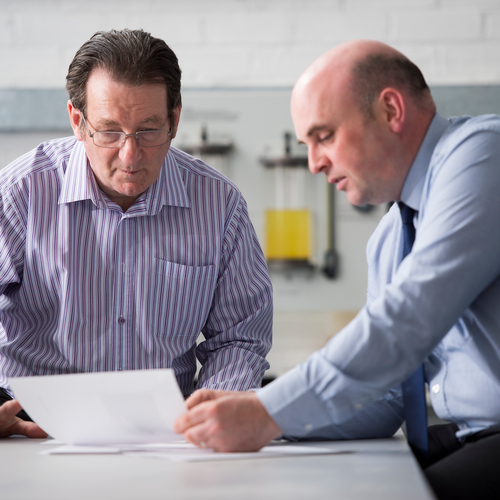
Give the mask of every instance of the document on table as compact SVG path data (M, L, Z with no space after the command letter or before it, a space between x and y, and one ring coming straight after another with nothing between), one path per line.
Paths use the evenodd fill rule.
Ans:
M54 438L43 443L64 445L44 450L41 454L112 454L121 453L138 457L164 459L178 462L224 460L337 453L335 450L309 446L273 443L257 452L239 453L217 453L210 449L202 449L184 441L183 437L173 433L173 425L176 419L187 410L173 371L169 369L144 370L11 378L9 382L15 396L33 420Z
M15 396L32 419L52 437L68 445L76 445L105 446L123 444L163 443L184 440L173 432L173 424L178 417L187 411L183 398L172 369L147 370L85 373L77 374L10 378L9 382Z
M41 454L49 455L90 454L112 454L121 453L125 455L143 458L152 458L177 462L188 462L234 460L279 457L346 453L343 451L316 446L289 444L283 444L278 441L255 452L239 452L223 453L208 449L201 449L189 443L163 443L110 447L70 446L61 446L45 450ZM50 441L43 444L51 444Z

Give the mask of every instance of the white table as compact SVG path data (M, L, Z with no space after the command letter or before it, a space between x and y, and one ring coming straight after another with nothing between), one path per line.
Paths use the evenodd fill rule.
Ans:
M395 499L413 500L434 498L401 433L392 439L317 443L313 445L344 451L340 454L226 461L180 463L120 455L40 455L39 452L47 447L40 444L41 440L32 440L14 437L0 440L0 498L7 500L128 500L176 499L217 500L309 499L326 498L347 500L352 499L388 500Z

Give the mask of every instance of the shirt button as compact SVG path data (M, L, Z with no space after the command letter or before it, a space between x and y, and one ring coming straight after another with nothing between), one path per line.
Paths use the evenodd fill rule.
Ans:
M436 394L440 391L440 385L438 384L434 384L432 387L432 391L435 395Z
M120 316L118 320L118 321L120 324L124 324L126 321L124 317Z
M309 431L313 429L313 425L310 423L308 423L304 425L304 429L307 431Z

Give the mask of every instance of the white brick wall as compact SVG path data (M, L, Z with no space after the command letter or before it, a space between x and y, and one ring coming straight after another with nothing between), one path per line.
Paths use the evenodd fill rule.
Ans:
M431 44L437 47L458 41L472 43L482 40L482 13L480 9L458 7L453 9L423 9L417 12L396 12L389 15L390 21L389 40L396 42L405 42Z
M95 31L108 28L141 27L166 40L178 54L184 74L184 87L237 86L291 86L297 77L313 59L337 43L358 37L378 39L399 48L420 66L430 84L500 84L500 0L129 0L0 0L0 87L62 87L68 64L77 48Z

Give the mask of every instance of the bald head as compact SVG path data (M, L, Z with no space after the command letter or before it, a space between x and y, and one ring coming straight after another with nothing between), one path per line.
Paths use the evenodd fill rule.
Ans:
M381 42L369 40L355 40L338 45L318 58L302 75L297 82L292 95L292 99L297 98L305 92L324 90L349 93L361 111L368 117L373 118L373 113L372 109L374 102L384 88L391 87L403 92L411 99L417 107L435 114L435 106L429 89L422 74L416 65L405 56L393 48Z

